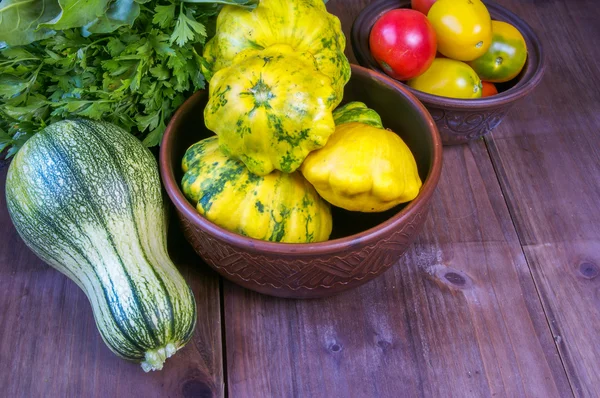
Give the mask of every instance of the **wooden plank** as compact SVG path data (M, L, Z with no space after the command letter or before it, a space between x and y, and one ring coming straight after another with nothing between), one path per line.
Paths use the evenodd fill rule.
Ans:
M517 396L546 397L570 396L571 392L532 280L484 144L480 141L469 146L448 148L445 152L443 175L424 231L412 249L387 273L360 288L332 298L306 301L281 300L253 293L228 283L224 287L224 313L226 333L228 388L233 397L286 396L328 397L377 396L387 397L406 396L454 397Z
M600 12L596 1L584 0L572 3L554 1L545 6L534 7L533 3L514 0L506 0L501 2L527 19L542 39L546 52L548 67L544 81L532 96L513 109L508 117L487 142L529 263L563 361L577 396L600 397L600 374L597 369L600 362L600 196Z
M198 308L199 320L193 339L172 358L168 359L162 371L145 374L139 365L119 359L105 346L95 325L90 305L84 293L70 280L38 259L23 243L9 219L4 193L0 197L0 230L3 238L0 242L0 363L4 369L0 373L3 396L11 397L64 396L89 397L130 396L162 397L187 396L223 396L223 387L219 292L219 278L206 267L198 267L196 257L174 225L169 245L174 260L194 292ZM1 192L4 192L6 173L6 167L1 173Z

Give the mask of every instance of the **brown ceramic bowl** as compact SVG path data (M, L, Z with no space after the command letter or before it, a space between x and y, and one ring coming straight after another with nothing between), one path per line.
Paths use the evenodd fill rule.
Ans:
M454 99L429 94L404 86L412 93L427 107L436 123L444 145L462 144L485 135L498 126L515 103L529 94L541 81L545 68L544 58L541 43L529 25L509 10L490 1L484 1L493 19L507 22L515 26L524 36L528 49L528 57L525 67L518 77L509 82L497 85L500 94L491 97L480 99ZM384 73L378 64L371 55L369 47L369 37L372 26L385 12L399 8L410 8L410 0L376 0L364 9L355 20L351 32L351 40L354 53L360 64L371 69Z
M380 114L385 126L398 133L408 145L415 156L423 186L417 198L406 205L402 205L383 213L353 213L333 208L334 228L331 241L307 244L274 243L248 238L223 229L202 217L186 199L179 186L182 176L180 162L187 148L194 143L213 134L205 128L202 116L207 100L207 91L198 91L180 107L168 125L160 149L160 171L165 188L176 209L186 238L205 261L226 279L252 290L280 297L305 298L327 296L358 286L379 275L393 265L405 251L422 228L442 168L442 144L434 123L426 109L405 87L384 75L359 66L352 66L352 77L345 90L344 102L360 100Z

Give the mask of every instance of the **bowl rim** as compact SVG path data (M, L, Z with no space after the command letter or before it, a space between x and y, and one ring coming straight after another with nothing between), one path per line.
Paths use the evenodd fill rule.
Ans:
M178 211L182 213L192 224L214 237L236 247L285 256L286 255L307 255L331 253L346 249L351 245L364 244L379 240L387 235L399 225L426 209L427 205L437 186L441 174L442 164L442 141L434 121L422 103L400 83L379 72L351 63L352 73L361 75L376 79L393 88L405 97L427 123L431 142L431 161L428 174L417 197L399 212L385 221L371 228L359 233L327 241L311 243L293 243L271 242L243 236L225 229L217 225L200 215L184 196L176 180L174 171L171 167L173 154L171 150L178 128L182 121L185 114L189 113L204 90L199 90L186 100L177 110L168 124L161 143L159 155L159 168L163 184L168 195Z
M511 19L528 43L532 45L528 49L528 53L535 52L537 62L532 65L526 64L524 69L526 80L522 79L516 85L505 91L493 96L484 98L464 99L450 98L426 93L415 89L400 81L390 77L393 80L401 84L420 100L429 105L457 110L471 109L476 110L488 109L514 101L528 95L541 81L546 69L545 54L540 40L531 26L512 11L490 0L482 0L490 12L500 13ZM381 6L381 3L390 2L390 0L374 0L360 12L354 21L351 28L351 43L354 54L360 65L385 74L376 63L371 62L370 55L365 55L358 44L363 41L359 39L361 35L360 28L366 25L368 12ZM408 1L394 1L400 5ZM532 70L531 75L527 76L528 70ZM372 26L368 26L370 31Z

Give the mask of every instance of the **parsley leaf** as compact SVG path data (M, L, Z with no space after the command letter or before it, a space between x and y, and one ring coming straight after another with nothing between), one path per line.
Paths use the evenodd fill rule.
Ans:
M166 28L170 26L174 19L175 15L175 8L176 10L175 4L170 4L165 6L161 5L157 5L155 8L155 14L153 17L152 22L162 28Z
M191 9L186 9L183 2L180 5L180 10L176 25L170 39L171 45L174 41L181 47L185 45L187 42L192 40L197 41L202 41L206 36L206 30L203 24L197 22L191 13Z

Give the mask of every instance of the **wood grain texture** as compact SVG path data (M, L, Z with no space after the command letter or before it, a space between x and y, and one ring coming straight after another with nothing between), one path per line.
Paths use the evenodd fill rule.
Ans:
M487 141L500 181L537 286L555 339L576 396L600 397L600 344L600 204L600 12L597 1L581 0L571 3L556 0L547 2L533 13L531 3L514 0L504 0L500 2L526 18L542 39L546 52L548 67L545 79L530 100L513 109L506 120Z
M222 359L218 277L205 266L199 267L197 258L176 227L171 229L169 247L173 259L194 292L198 310L199 319L193 339L172 358L168 359L163 370L145 374L139 364L127 362L115 356L106 346L96 328L90 305L84 293L72 281L37 258L25 245L12 225L7 211L4 190L7 167L1 171L0 220L0 325L0 381L3 396L12 397L66 396L79 397L135 396L154 397L218 397L223 395Z
M259 295L226 283L224 290L228 379L229 392L234 397L281 396L333 397L391 397L402 396L455 397L515 396L548 397L570 396L571 392L532 280L484 144L480 141L469 146L445 148L444 171L434 201L432 211L419 240L393 268L381 277L353 291L328 299L304 301L282 300Z

